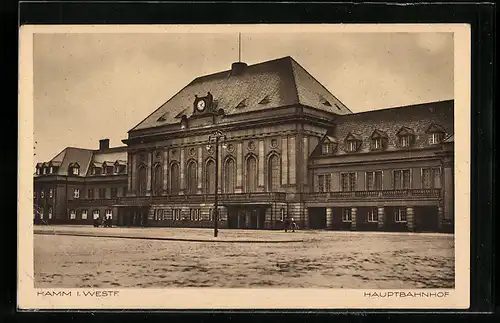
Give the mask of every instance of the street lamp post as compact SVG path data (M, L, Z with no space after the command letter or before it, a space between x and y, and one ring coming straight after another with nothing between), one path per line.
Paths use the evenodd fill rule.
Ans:
M211 149L211 142L215 142L215 191L214 206L213 219L214 233L214 237L218 237L218 221L219 217L218 204L218 188L219 166L219 146L220 142L226 140L226 135L219 130L216 130L213 134L209 135L209 144L207 145L207 149Z

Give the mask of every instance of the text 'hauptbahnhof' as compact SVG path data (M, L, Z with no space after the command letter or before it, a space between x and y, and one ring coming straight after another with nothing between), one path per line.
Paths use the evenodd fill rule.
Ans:
M281 229L287 220L293 218L301 229L453 232L454 206L454 100L442 101L357 113L351 111L290 56L253 65L235 62L229 70L196 78L131 130L122 147L109 147L109 139L100 140L99 149L66 148L49 161L37 164L34 179L34 219L36 224L92 224L95 219L107 218L116 226L212 227L216 195L218 200L218 228L263 229Z

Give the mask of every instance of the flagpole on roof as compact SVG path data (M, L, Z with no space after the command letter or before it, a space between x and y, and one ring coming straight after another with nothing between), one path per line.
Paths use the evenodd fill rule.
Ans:
M239 47L238 51L239 57L238 62L241 62L241 33L239 33L238 45Z

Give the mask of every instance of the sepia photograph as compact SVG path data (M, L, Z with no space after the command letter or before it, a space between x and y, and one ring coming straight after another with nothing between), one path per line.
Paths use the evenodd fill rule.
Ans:
M229 26L166 26L153 30L73 27L30 31L31 109L32 127L24 165L32 168L27 182L31 187L23 226L32 274L29 280L39 302L54 302L54 296L71 295L71 291L113 291L158 292L172 290L225 293L228 298L235 291L264 293L279 290L298 299L303 291L364 291L358 295L366 303L398 290L399 298L420 298L432 303L447 297L456 303L461 297L451 295L462 279L468 289L467 267L457 278L460 250L457 245L459 239L467 257L469 210L456 204L468 190L469 180L459 167L467 163L469 142L457 142L462 155L456 157L455 138L467 137L466 119L468 104L457 90L457 75L457 38L454 27L370 29L329 26ZM164 307L173 306L164 298Z

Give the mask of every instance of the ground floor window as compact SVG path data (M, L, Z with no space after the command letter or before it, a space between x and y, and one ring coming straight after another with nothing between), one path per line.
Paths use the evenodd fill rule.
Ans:
M193 221L200 221L201 219L200 209L190 209L190 220Z
M87 219L88 211L86 210L82 210L81 212L81 216L82 220L86 220Z
M112 211L111 209L108 209L105 211L106 219L112 219L113 216Z
M377 208L369 208L367 212L367 222L371 223L378 222L378 212Z
M407 222L406 215L406 209L404 208L396 208L394 211L394 222L397 223L402 223Z
M93 218L94 220L99 219L100 215L100 214L99 210L94 210L93 213Z
M280 221L284 221L285 217L285 211L283 207L280 211Z
M48 210L48 219L52 219L52 216L53 210L51 206Z
M164 210L162 209L156 209L154 212L154 220L158 221L163 220L165 219L164 214Z
M342 211L342 222L352 222L352 218L351 209L349 208L343 208Z
M173 220L177 220L177 221L181 219L181 209L173 209Z
M76 219L76 212L75 210L71 210L70 213L70 219L72 220Z

